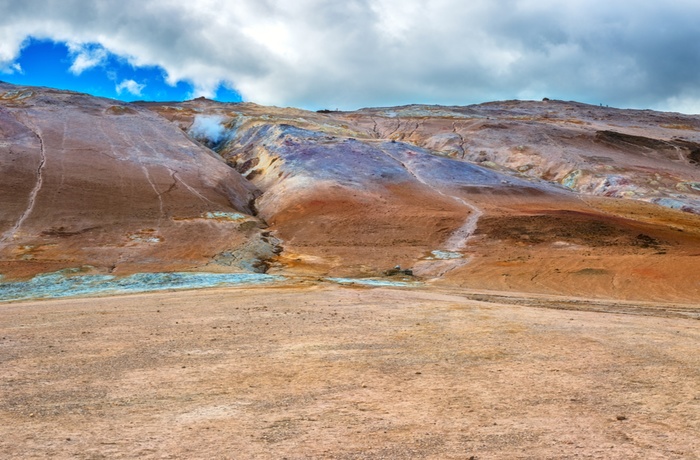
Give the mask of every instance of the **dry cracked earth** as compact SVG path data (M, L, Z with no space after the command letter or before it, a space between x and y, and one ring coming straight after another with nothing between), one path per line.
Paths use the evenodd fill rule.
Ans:
M700 459L700 322L700 116L607 108L562 101L504 101L465 107L413 106L320 112L199 100L174 103L126 103L46 88L19 87L0 83L0 358L0 458L494 458Z

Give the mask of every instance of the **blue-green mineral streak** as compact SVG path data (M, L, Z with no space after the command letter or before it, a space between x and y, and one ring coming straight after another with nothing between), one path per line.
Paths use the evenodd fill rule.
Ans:
M162 273L140 273L122 277L118 277L111 275L71 275L70 271L65 270L58 272L38 275L28 281L2 282L0 277L0 301L87 296L108 293L112 294L129 293L135 293L176 289L190 289L251 284L257 284L278 281L283 277L262 274L246 273L233 274L184 272Z

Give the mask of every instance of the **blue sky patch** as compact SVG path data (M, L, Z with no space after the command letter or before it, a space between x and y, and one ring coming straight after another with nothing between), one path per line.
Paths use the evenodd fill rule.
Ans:
M124 58L117 56L98 45L90 44L77 47L62 43L45 40L29 39L16 62L22 70L7 74L0 74L0 80L19 85L42 86L87 93L97 96L121 100L129 102L138 100L159 101L179 101L193 98L194 87L188 82L179 82L173 87L166 82L166 73L162 68L153 66L135 67ZM241 98L238 93L222 85L218 89L214 99L224 102L240 102Z

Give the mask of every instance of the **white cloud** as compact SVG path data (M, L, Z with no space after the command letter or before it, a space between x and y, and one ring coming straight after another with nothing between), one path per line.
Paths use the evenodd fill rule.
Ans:
M108 56L108 51L102 47L89 44L79 44L70 42L67 44L69 53L73 60L73 62L69 69L69 71L75 75L79 75L84 71L104 64Z
M17 73L22 74L23 70L20 64L15 62L12 62L4 64L0 63L0 73L10 74L14 74Z
M0 27L0 73L14 73L14 66L18 64L14 61L19 55L24 38L22 34L16 34L8 28ZM2 19L0 17L0 23L2 23Z
M124 80L115 87L117 94L121 95L125 91L130 94L134 96L142 96L142 91L146 85L144 84L140 84L135 81L131 79Z
M700 3L695 0L639 0L633 4L606 0L392 0L237 0L202 0L183 2L168 0L122 0L118 2L27 0L0 1L0 69L15 61L25 37L47 38L77 44L72 69L77 73L103 63L109 51L135 65L155 65L164 68L168 82L188 81L196 88L193 96L213 96L221 83L239 91L244 99L265 104L341 108L412 103L463 104L523 95L577 100L621 106L649 107L672 103L697 86L700 69L700 31L694 21L700 14Z
M672 96L666 99L652 105L649 108L662 111L670 111L691 114L700 114L700 88L696 88L692 90L683 91L677 95Z

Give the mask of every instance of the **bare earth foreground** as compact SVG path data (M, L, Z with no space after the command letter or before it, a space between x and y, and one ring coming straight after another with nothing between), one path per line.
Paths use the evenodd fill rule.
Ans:
M594 301L459 291L430 287L406 289L292 284L288 285L0 304L0 458L410 458L453 459L524 458L679 459L700 458L700 371L698 308L693 306Z

